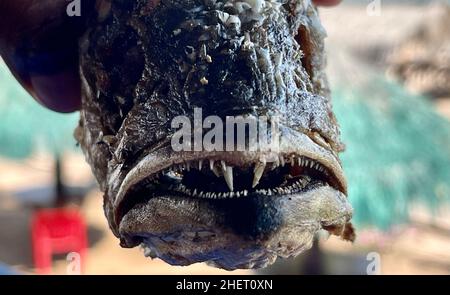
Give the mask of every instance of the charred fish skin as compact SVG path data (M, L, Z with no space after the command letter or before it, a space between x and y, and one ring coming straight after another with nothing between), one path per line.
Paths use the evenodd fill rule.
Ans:
M321 26L316 9L310 0L235 1L231 0L145 0L132 1L113 0L99 2L98 15L88 21L89 30L80 42L81 77L83 84L83 103L80 122L75 134L103 191L105 213L111 228L125 248L142 244L157 256L174 265L185 265L206 261L226 269L265 267L277 258L294 256L309 248L314 234L322 228L348 239L353 239L350 222L352 210L345 197L346 187L337 155L343 148L338 125L333 114L325 71L324 39L326 34ZM279 153L174 152L169 145L174 132L170 124L178 115L193 117L195 108L201 108L205 116L214 115L222 118L235 115L281 117L281 140ZM210 160L216 175L222 176L220 162L225 166L226 182L231 191L201 191L193 187L154 193L163 187L159 176L177 171L183 179L188 178L190 162L202 173ZM319 187L314 180L305 188L293 190L293 186L258 189L258 185L269 171L264 164L269 158L276 172L291 161L293 169L322 175ZM246 205L253 214L254 219L240 220L238 210L229 209ZM243 183L247 169L256 175L247 187ZM152 195L136 201L138 192ZM228 203L228 197L247 197ZM233 177L233 167L244 176ZM290 177L295 174L281 170ZM247 228L243 233L238 228Z

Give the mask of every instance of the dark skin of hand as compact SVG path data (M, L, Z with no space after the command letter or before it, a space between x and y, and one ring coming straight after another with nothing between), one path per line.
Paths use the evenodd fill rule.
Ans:
M94 10L96 5L94 0L81 0L82 12L82 17L67 17L66 8L70 2L65 0L0 0L0 54L16 78L27 91L39 102L46 107L54 111L66 113L78 110L81 104L80 81L78 70L78 39L84 31L82 23L84 17ZM314 0L316 5L325 6L333 6L339 4L342 0Z

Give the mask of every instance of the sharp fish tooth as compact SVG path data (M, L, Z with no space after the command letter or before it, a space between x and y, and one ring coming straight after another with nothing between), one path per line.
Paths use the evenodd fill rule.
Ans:
M218 167L215 166L213 170L213 171L216 176L217 177L221 177L221 173Z
M282 167L286 166L285 165L285 160L283 155L281 156L280 157L280 162Z
M224 161L221 161L221 165L223 174L226 182L231 192L234 191L233 172L233 167L229 166L228 167Z
M273 164L272 170L274 170L280 166L280 161L278 157L277 156Z
M200 170L201 172L203 164L203 160L199 160L198 164L199 166L198 165L198 170Z
M266 164L262 163L258 163L255 167L254 173L254 177L253 181L252 188L254 188L258 185L265 170Z
M214 161L212 160L210 160L210 170L214 171L212 172L217 176L215 177L220 177L221 175L219 169L214 165Z

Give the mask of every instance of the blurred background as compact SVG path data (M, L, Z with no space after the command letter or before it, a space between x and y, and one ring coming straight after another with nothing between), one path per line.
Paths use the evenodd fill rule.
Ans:
M355 210L354 222L357 229L358 238L354 245L322 234L311 251L296 259L279 261L272 267L258 271L239 271L230 274L362 274L372 273L391 274L450 274L450 1L388 0L347 0L338 7L319 11L328 34L327 45L329 60L328 72L332 88L334 108L342 128L343 139L348 150L341 156L350 186L349 196ZM45 250L45 245L38 249L32 246L39 238L36 233L46 234L41 227L48 216L42 208L62 204L80 214L76 216L82 229L88 234L82 262L82 272L86 274L229 274L202 264L186 267L172 267L161 261L146 259L140 249L122 249L108 228L102 209L102 196L72 135L78 119L78 114L64 115L53 113L38 105L20 87L0 59L0 273L45 273L35 266L44 263L32 258ZM52 267L47 273L66 274L69 266L62 244L61 253L53 256Z

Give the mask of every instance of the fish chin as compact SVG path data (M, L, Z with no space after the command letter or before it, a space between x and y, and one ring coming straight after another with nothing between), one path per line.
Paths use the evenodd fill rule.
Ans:
M155 197L145 203L137 204L123 218L120 224L120 235L130 243L139 242L150 253L172 265L188 265L199 262L206 262L226 270L261 268L272 264L278 257L287 258L296 256L311 247L314 236L321 228L330 228L339 229L342 234L352 215L352 209L345 196L340 192L328 186L316 186L305 192L286 196L255 196L250 198L227 200L213 200L197 199L166 195Z

